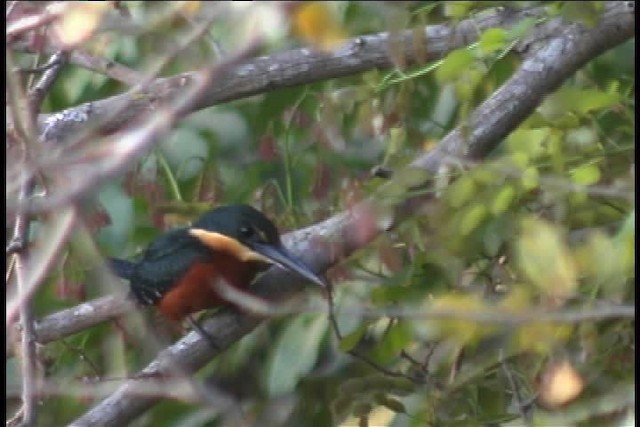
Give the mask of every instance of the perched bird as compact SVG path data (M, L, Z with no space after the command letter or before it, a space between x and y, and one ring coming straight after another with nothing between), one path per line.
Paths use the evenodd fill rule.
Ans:
M169 231L160 236L148 246L139 261L135 262L114 258L110 259L111 268L119 277L129 280L132 294L137 302L143 305L156 305L169 320L178 323L186 318L202 333L190 315L203 310L220 306L227 303L216 290L216 281L221 280L237 289L246 290L259 272L270 264L276 264L299 275L324 288L327 284L308 267L288 252L281 243L278 229L264 214L247 205L238 204L216 208L204 214L188 227Z

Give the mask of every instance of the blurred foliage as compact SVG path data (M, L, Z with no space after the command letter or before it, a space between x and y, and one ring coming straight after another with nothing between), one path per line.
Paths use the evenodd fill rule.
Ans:
M195 376L217 386L239 401L247 418L268 425L299 426L336 425L403 426L522 425L524 416L536 419L571 419L571 425L620 425L631 417L626 406L613 406L609 390L629 389L634 372L634 321L616 320L560 323L540 317L523 322L481 322L472 316L504 316L556 309L594 309L610 303L633 304L635 293L634 124L634 55L632 41L593 60L553 93L481 164L461 162L434 179L449 182L428 214L419 213L330 272L336 288L336 316L344 339L338 341L324 312L293 315L266 322ZM488 29L474 45L452 51L442 61L280 90L199 111L188 117L148 155L121 177L105 186L87 206L87 223L95 238L95 253L132 257L163 231L186 222L213 206L235 202L251 203L272 217L284 232L326 218L377 190L386 180L370 176L374 165L396 170L434 146L512 75L521 61L511 47L536 24L526 20L512 30ZM166 61L163 55L174 50L195 21L217 2L121 2L139 25L137 32L105 32L93 38L85 49L138 70L157 70L161 76L199 68L240 46L255 11L249 5L223 8L205 35ZM65 384L116 387L117 379L140 370L156 353L140 320L125 318L47 345L44 356L47 379L58 388L38 409L47 425L65 425L95 402L91 397L62 392ZM261 17L264 31L274 30L266 54L306 44L328 50L350 35L455 22L506 2L311 2L289 12L290 32L282 29L273 9ZM80 232L34 302L38 317L104 294L125 291L99 281L99 258L91 255ZM68 65L44 105L49 112L120 93L124 86L101 75ZM227 425L224 417L179 399L162 402L133 425ZM561 358L585 385L571 401L551 408L534 399L548 381L564 381L548 374ZM544 2L550 13L593 26L603 3ZM346 352L355 351L398 375L385 374ZM7 362L7 385L19 383L15 366ZM407 197L391 187L379 202ZM405 171L399 180L420 181L426 176ZM451 315L428 317L431 310ZM7 414L16 402L8 398Z

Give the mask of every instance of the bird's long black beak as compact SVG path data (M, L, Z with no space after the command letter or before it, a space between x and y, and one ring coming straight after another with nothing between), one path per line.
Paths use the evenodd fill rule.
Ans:
M295 272L312 282L324 288L328 287L327 283L307 266L305 264L298 260L283 247L263 244L259 243L255 243L251 245L254 251L267 258L273 262L290 271Z

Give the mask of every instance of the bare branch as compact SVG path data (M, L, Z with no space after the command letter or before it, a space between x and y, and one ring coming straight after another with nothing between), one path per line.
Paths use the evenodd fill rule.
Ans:
M68 5L63 2L54 2L47 6L40 14L24 17L10 24L6 30L6 38L10 41L22 33L29 31L48 24L57 19L66 9Z
M67 53L60 51L53 55L44 66L44 72L39 82L29 91L29 101L32 113L35 117L39 113L41 105L47 93L51 88L53 84L57 79L66 61Z
M100 57L78 47L68 53L68 59L70 63L81 67L107 76L128 86L134 86L148 78L145 74L109 59ZM33 47L25 41L19 40L12 44L11 48L17 51L22 51L31 53L35 53ZM41 48L45 53L50 54L55 53L55 46L48 44Z
M49 224L49 229L50 233L42 248L32 254L24 280L24 284L23 288L19 294L8 293L7 297L6 314L6 323L7 327L14 321L20 307L24 302L29 300L38 288L44 278L47 274L60 249L66 242L75 224L77 217L77 210L72 207L61 211Z
M134 304L122 295L102 297L53 314L46 317L36 323L36 335L39 343L45 343L57 340L76 333L95 325L122 315L133 309Z
M78 48L70 53L70 62L81 67L103 74L113 79L121 82L129 86L135 86L146 79L146 75L133 69L109 59L99 57Z
M26 279L25 265L26 261L26 247L22 246L22 251L14 253L15 264L14 268L19 300L20 302L18 306L22 330L21 341L22 393L22 421L24 425L29 426L36 425L37 420L36 365L35 334L33 324L33 314L31 308ZM22 211L16 218L14 229L14 239L18 239L23 242L27 242L30 225L29 218ZM21 190L20 201L26 208L32 187L28 183Z

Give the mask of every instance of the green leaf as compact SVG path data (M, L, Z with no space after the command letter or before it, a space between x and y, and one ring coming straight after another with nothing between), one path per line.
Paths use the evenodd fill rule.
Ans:
M374 401L379 404L384 406L391 410L397 413L406 413L406 409L403 403L397 399L389 397L383 393L376 393L374 396Z
M405 396L410 394L416 391L416 385L406 378L396 377L398 378L388 378L387 389L389 392L399 396Z
M449 205L453 208L459 208L469 201L477 191L477 187L473 179L467 176L459 179L453 184L449 188L447 192L447 200Z
M386 159L387 161L393 156L400 152L404 144L406 137L406 131L404 127L394 127L389 130L389 143L387 146Z
M501 188L495 196L491 204L491 213L496 216L497 216L505 212L514 200L516 193L514 187L510 185L506 185Z
M520 21L516 24L508 31L507 36L508 40L514 40L523 36L528 32L535 26L537 22L537 18L529 17L531 18L526 18Z
M621 97L616 93L609 93L594 89L580 90L573 89L574 91L567 90L567 93L570 94L570 101L572 97L576 103L575 105L577 112L585 113L596 110L601 110L613 106L619 102Z
M459 79L457 80L455 85L456 93L460 100L470 100L475 92L478 86L482 83L485 78L485 73L479 69L471 67L473 68L467 68L464 72L459 75Z
M527 190L531 190L539 186L539 175L538 170L534 167L528 167L523 173L521 179L522 186Z
M327 330L328 322L327 316L323 314L317 315L301 315L293 320L284 330L276 342L267 371L266 385L269 395L274 396L281 395L292 391L301 377L308 373L315 365L319 346L324 337Z
M357 417L363 417L369 414L373 408L372 404L368 402L360 401L356 403L355 403L352 408L352 414Z
M576 183L582 185L592 185L597 183L600 179L601 175L600 170L597 165L593 164L587 164L574 169L571 173L572 180Z
M471 206L463 216L460 222L460 226L459 231L462 236L468 235L469 234L478 227L479 224L486 218L488 211L486 207L482 204L475 204Z
M453 51L444 58L440 66L436 71L436 76L439 82L444 83L455 80L463 73L467 71L469 67L474 61L473 53L466 49L459 49Z
M355 378L351 378L349 379L339 386L338 391L339 396L342 397L360 395L368 393L371 389L370 378L368 377L359 377Z
M562 2L561 14L565 18L570 21L580 22L589 28L594 28L596 25L602 13L604 2L598 1L590 1L586 2Z
M365 324L360 326L350 333L343 337L339 344L339 349L344 352L347 352L353 349L358 343L361 339L365 332L366 332L369 325Z
M565 137L567 144L582 148L593 147L598 141L598 136L595 130L591 128L585 127L578 127L580 128L570 129L566 131Z
M383 363L388 361L395 357L411 341L412 335L412 330L405 321L399 321L391 327L378 345L375 350L376 358Z
M200 173L207 159L209 150L208 145L198 132L193 131L187 128L178 128L172 133L168 139L163 140L160 144L160 150L170 165L177 180L184 180L192 178Z
M634 274L635 262L635 208L629 213L620 230L614 239L622 267L624 272L630 276Z
M611 107L620 102L620 96L616 93L606 92L595 89L582 89L574 87L564 87L559 90L547 98L538 109L544 117L550 120L558 120L564 115L571 112L583 115L590 112L600 110Z
M582 255L583 271L594 279L596 284L614 291L620 291L624 278L621 267L619 254L618 254L613 240L601 232L594 232L589 238L586 244L582 249Z
M456 19L461 19L467 17L468 12L474 7L475 2L471 1L453 1L444 3L444 15Z
M535 158L544 154L545 149L544 144L551 132L551 128L547 127L539 127L541 128L527 129L518 129L510 134L507 140L507 146L509 150L515 154L520 153L526 154L528 158Z
M481 36L479 40L479 47L481 51L485 54L489 54L502 49L506 45L507 37L507 31L501 28L490 28L484 32Z
M351 413L352 406L355 400L350 396L341 396L332 401L331 406L331 411L333 415L335 420L341 420L345 417Z

